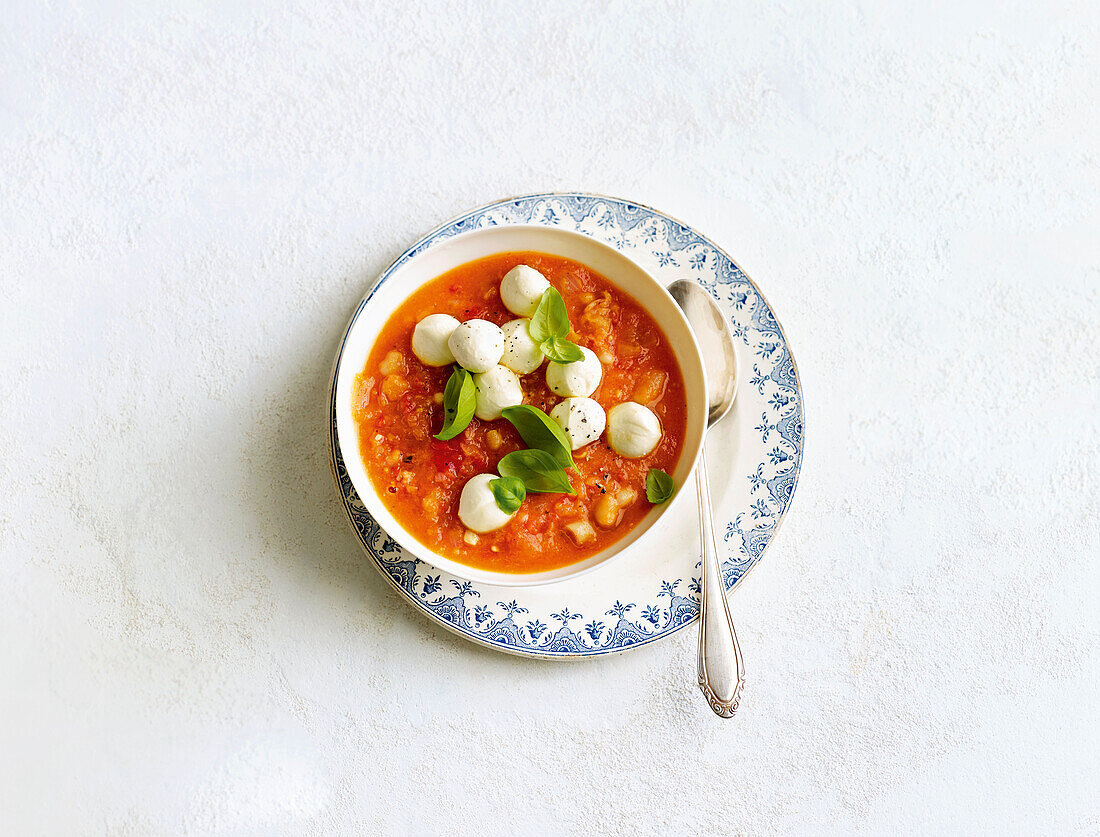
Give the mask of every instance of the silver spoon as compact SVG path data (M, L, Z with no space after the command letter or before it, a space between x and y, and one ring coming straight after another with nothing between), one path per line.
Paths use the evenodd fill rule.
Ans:
M744 681L744 665L729 609L718 561L704 446L696 471L702 544L702 575L698 656L698 684L714 712L724 718L732 717L737 708ZM736 349L725 317L708 291L692 281L678 280L667 288L684 313L700 345L707 378L708 412L708 431L728 413L734 403L738 386Z

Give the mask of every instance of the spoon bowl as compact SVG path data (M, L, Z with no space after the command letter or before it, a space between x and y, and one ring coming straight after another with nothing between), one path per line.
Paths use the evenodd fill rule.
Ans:
M693 330L702 355L707 378L708 426L712 426L722 419L731 409L736 398L739 383L737 350L724 315L714 298L699 284L686 280L678 280L666 288L681 308Z

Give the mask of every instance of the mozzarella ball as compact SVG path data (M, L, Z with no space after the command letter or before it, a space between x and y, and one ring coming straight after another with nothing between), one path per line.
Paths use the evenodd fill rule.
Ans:
M540 272L526 265L519 265L510 270L503 278L500 288L501 300L508 310L520 317L531 317L536 309L544 291L551 286Z
M504 338L501 329L492 323L481 319L471 319L457 326L448 339L448 345L456 363L473 373L484 373L498 364L502 356L504 347Z
M528 327L530 320L526 318L521 318L509 322L502 326L502 331L504 335L504 351L500 363L520 375L528 374L536 370L542 363L544 356L539 345L531 338Z
M598 439L605 429L606 417L602 406L591 398L583 397L574 397L565 399L554 407L550 415L558 424L569 439L572 450L576 450Z
M426 365L435 367L448 365L454 363L455 359L448 343L450 336L459 325L459 321L450 315L442 314L432 314L418 322L413 332L411 342L413 352L420 361Z
M607 414L607 440L612 449L620 455L629 458L638 458L646 455L654 449L660 441L662 433L659 420L653 412L643 405L633 402L626 402L613 406Z
M602 376L602 367L598 358L589 348L579 347L584 357L581 361L566 364L551 362L547 365L546 383L556 395L572 397L588 397L599 387Z
M502 365L498 365L484 373L473 375L476 392L476 401L475 414L477 418L488 421L500 418L501 412L505 407L520 405L523 400L523 394L519 378L513 371Z
M498 477L494 474L481 474L471 478L463 487L460 497L458 515L461 523L473 532L484 533L498 529L508 523L513 516L500 509L488 484Z

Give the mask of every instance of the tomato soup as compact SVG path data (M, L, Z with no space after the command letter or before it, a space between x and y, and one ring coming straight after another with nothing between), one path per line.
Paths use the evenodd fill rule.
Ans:
M683 376L665 334L642 306L594 270L569 259L533 252L510 252L487 257L459 266L421 287L392 314L379 334L353 389L353 413L359 434L360 452L374 487L386 508L404 528L431 550L472 567L507 573L532 573L569 566L609 547L636 526L652 507L646 495L646 477L652 468L673 474L683 449L687 412ZM501 280L516 265L527 265L540 272L565 301L571 328L568 340L595 353L602 365L602 380L590 397L606 410L628 401L646 406L660 421L660 439L649 453L633 459L615 453L605 435L571 453L576 467L566 470L575 494L529 492L508 523L493 531L474 533L459 518L459 499L466 482L478 474L494 473L502 456L526 447L517 430L504 417L487 422L474 417L464 431L448 441L436 440L444 421L443 394L453 367L426 367L412 351L412 334L419 321L433 314L447 314L462 322L477 318L500 326L517 318L501 302ZM520 378L523 402L548 413L563 399L547 386L545 364Z

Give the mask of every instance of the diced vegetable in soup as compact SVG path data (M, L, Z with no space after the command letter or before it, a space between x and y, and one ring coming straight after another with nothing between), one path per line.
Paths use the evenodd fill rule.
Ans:
M687 416L683 377L667 339L653 318L633 299L581 263L541 253L521 252L496 255L462 265L420 288L394 312L381 331L352 394L363 461L383 504L405 528L430 549L470 566L500 572L533 573L571 565L607 548L634 529L652 507L645 484L651 469L674 474L683 444Z

